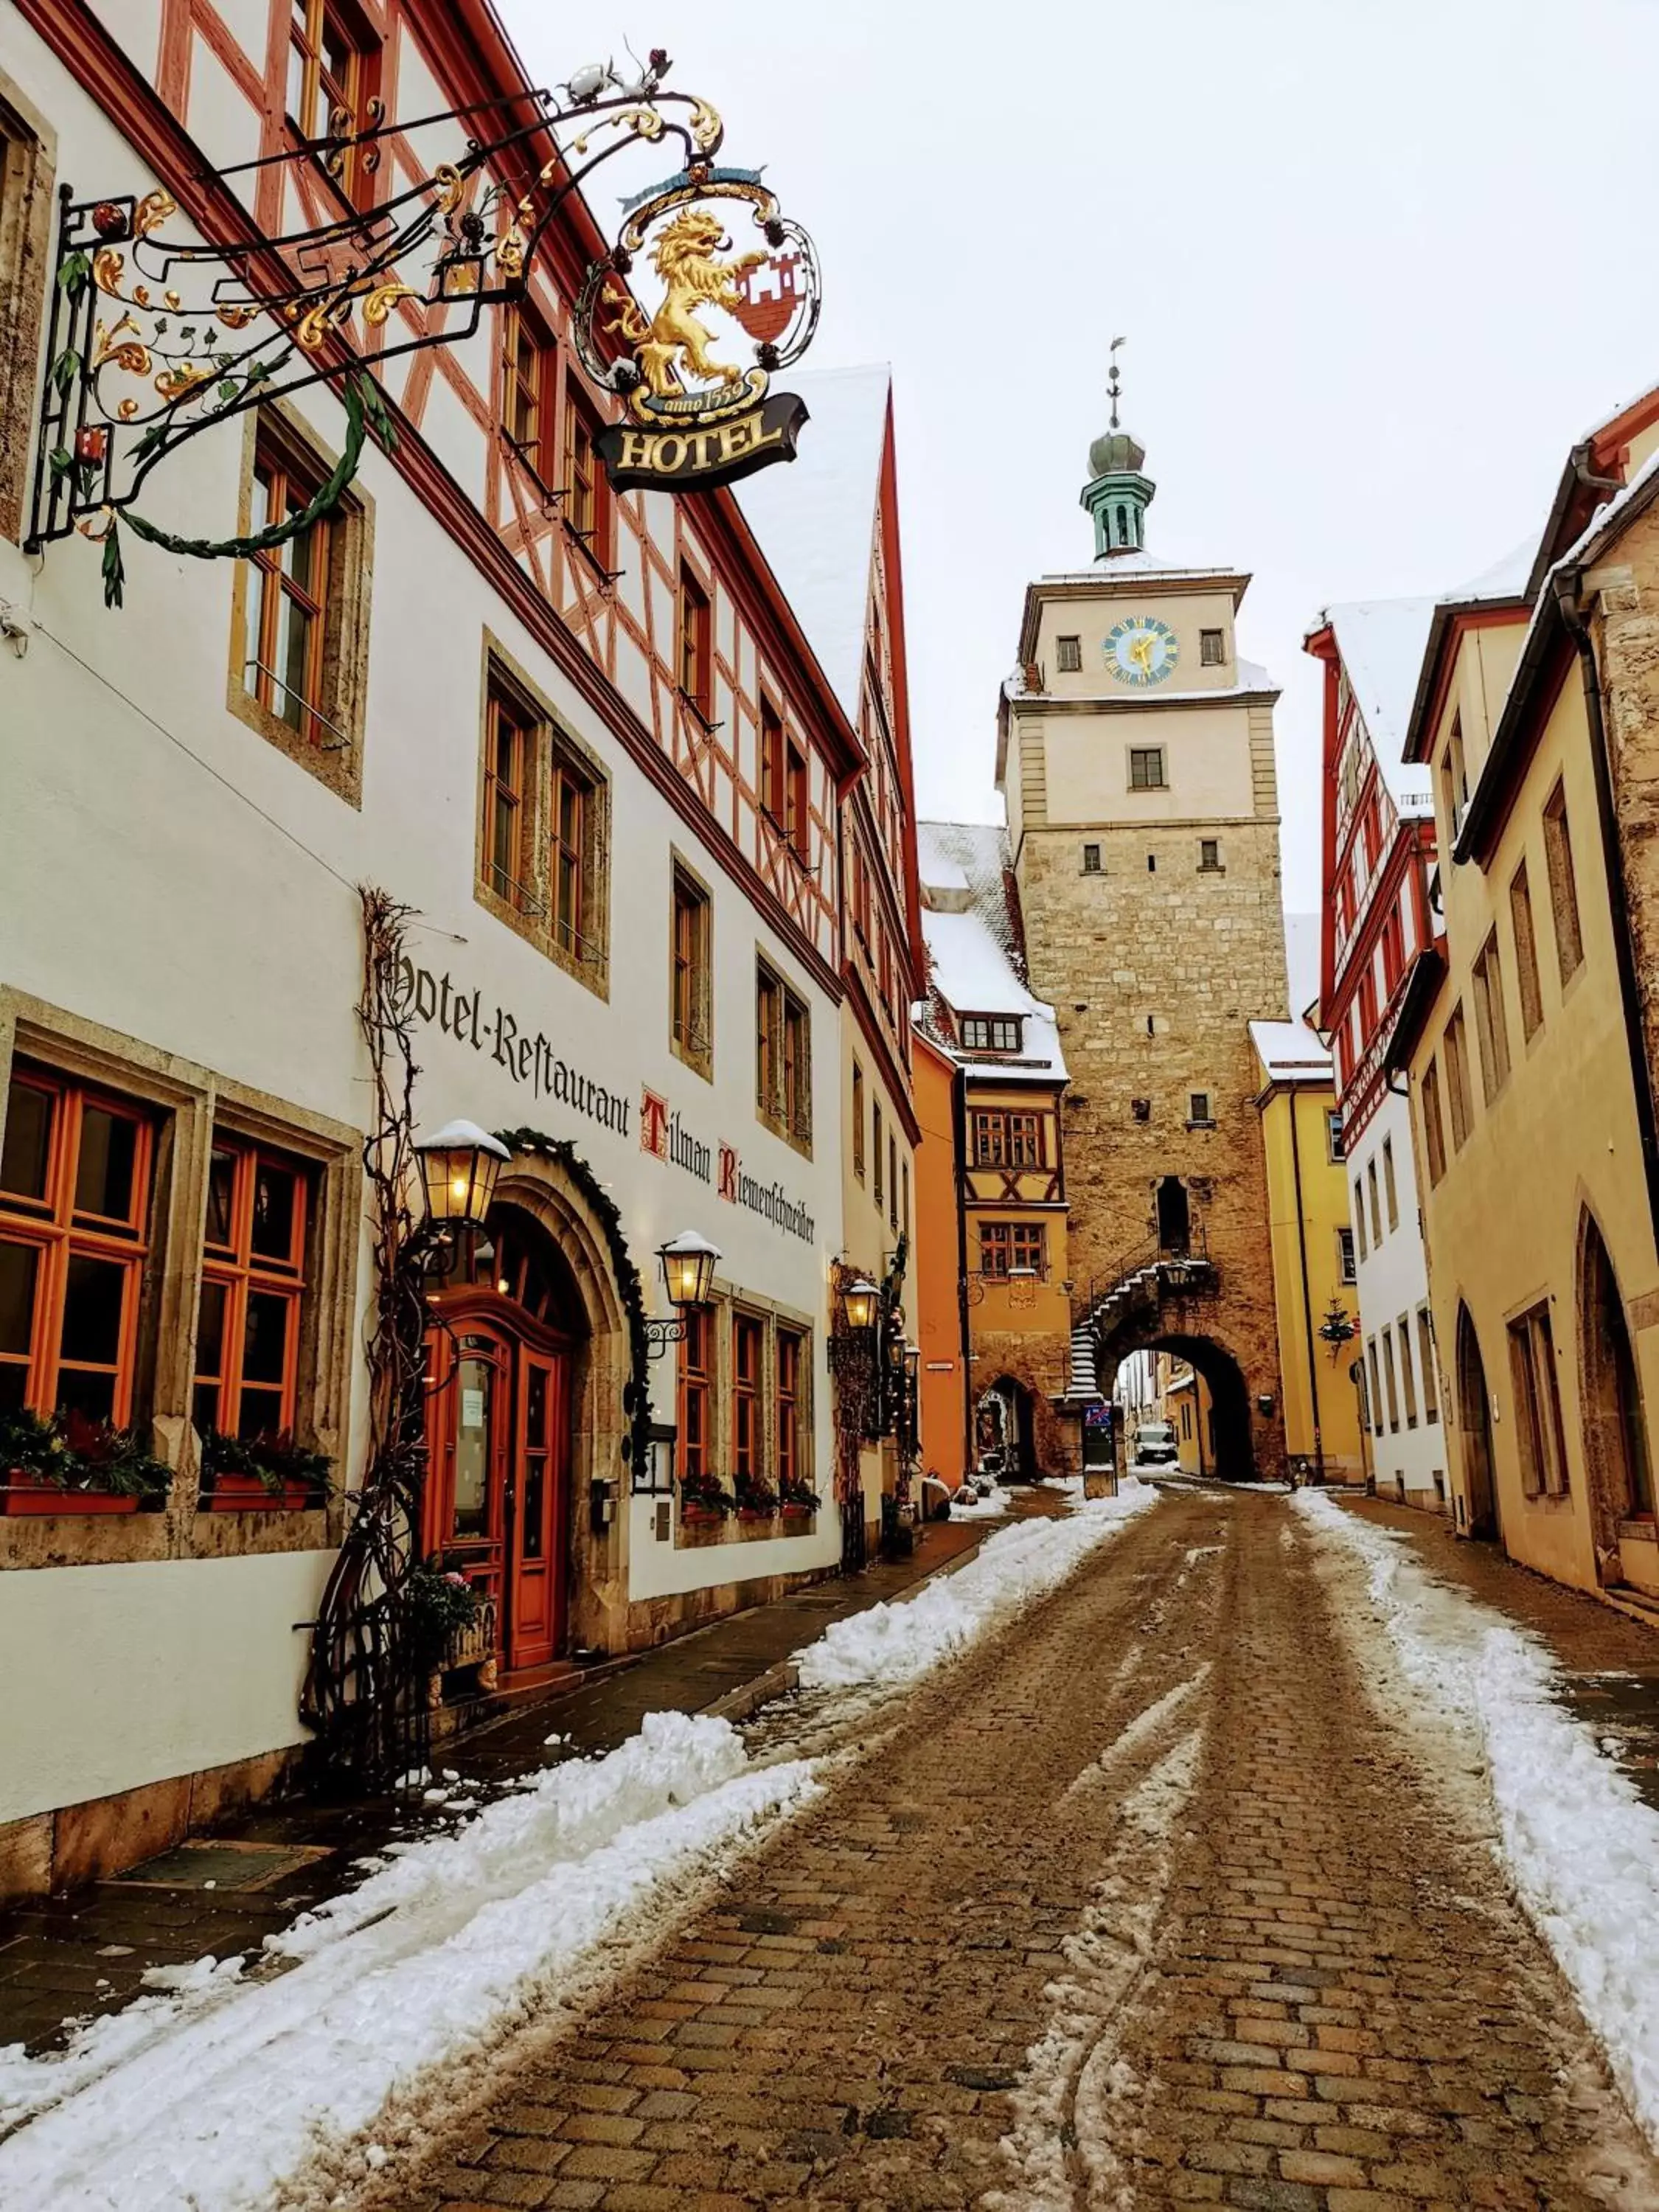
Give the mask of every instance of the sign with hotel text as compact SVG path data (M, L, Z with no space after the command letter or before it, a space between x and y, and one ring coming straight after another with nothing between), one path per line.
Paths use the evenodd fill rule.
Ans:
M722 1141L714 1147L690 1131L678 1109L647 1086L641 1085L640 1140L641 1149L667 1164L678 1166L705 1185L713 1185L720 1199L752 1212L783 1234L792 1235L810 1244L815 1240L816 1222L808 1207L791 1197L781 1182L764 1183L746 1172L737 1148Z
M598 434L595 444L616 488L711 489L736 481L775 461L794 459L799 428L808 417L805 403L796 395L775 392L757 409L720 423L662 429L645 428L625 423L611 425Z

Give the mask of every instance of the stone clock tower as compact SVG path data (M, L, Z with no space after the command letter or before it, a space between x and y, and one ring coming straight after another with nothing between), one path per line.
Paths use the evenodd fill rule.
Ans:
M1000 702L998 778L1006 802L1033 993L1055 1005L1071 1086L1061 1111L1073 1276L1073 1401L1107 1391L1127 1352L1155 1345L1195 1366L1204 1467L1222 1475L1279 1474L1284 1457L1265 1170L1249 1020L1287 1012L1272 717L1277 690L1263 670L1237 658L1233 624L1249 578L1227 566L1176 567L1147 550L1145 524L1154 492L1140 447L1118 427L1114 393L1112 429L1094 442L1082 501L1095 526L1092 566L1034 581L1025 593L1018 670Z

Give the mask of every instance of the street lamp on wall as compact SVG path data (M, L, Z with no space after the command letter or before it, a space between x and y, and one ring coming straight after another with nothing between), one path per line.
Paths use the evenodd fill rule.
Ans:
M434 1231L451 1231L465 1227L482 1228L490 1206L501 1166L510 1156L506 1146L471 1121L459 1118L449 1122L429 1137L416 1140L413 1147L420 1165L425 1201L427 1226Z
M844 1286L842 1292L842 1308L848 1328L855 1331L865 1331L875 1327L881 1294L878 1286L866 1277L858 1276Z
M695 1231L684 1231L657 1249L668 1300L677 1311L674 1320L646 1320L648 1356L659 1357L685 1336L687 1313L708 1304L716 1267L721 1256L720 1248Z

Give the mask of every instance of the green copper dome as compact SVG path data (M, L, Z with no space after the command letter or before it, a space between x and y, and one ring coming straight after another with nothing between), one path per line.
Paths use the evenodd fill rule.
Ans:
M1129 433L1114 428L1096 438L1091 445L1089 454L1091 480L1114 474L1139 472L1146 457L1144 450Z

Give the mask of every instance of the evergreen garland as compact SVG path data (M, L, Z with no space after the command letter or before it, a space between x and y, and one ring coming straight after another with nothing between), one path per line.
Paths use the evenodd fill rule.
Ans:
M106 607L118 608L123 605L125 576L118 529L123 521L140 538L167 551L199 559L243 558L291 541L334 509L356 474L370 428L386 452L394 451L396 433L378 387L365 373L351 372L343 387L348 428L340 459L319 491L302 510L261 531L221 541L187 538L164 531L130 508L118 515L112 510L103 544L102 570Z
M562 1166L600 1222L628 1322L630 1355L630 1378L623 1391L623 1411L629 1416L629 1433L623 1445L623 1456L635 1478L649 1466L651 1423L647 1322L643 1284L623 1233L621 1211L574 1144L526 1127L494 1133L510 1152L541 1157Z

